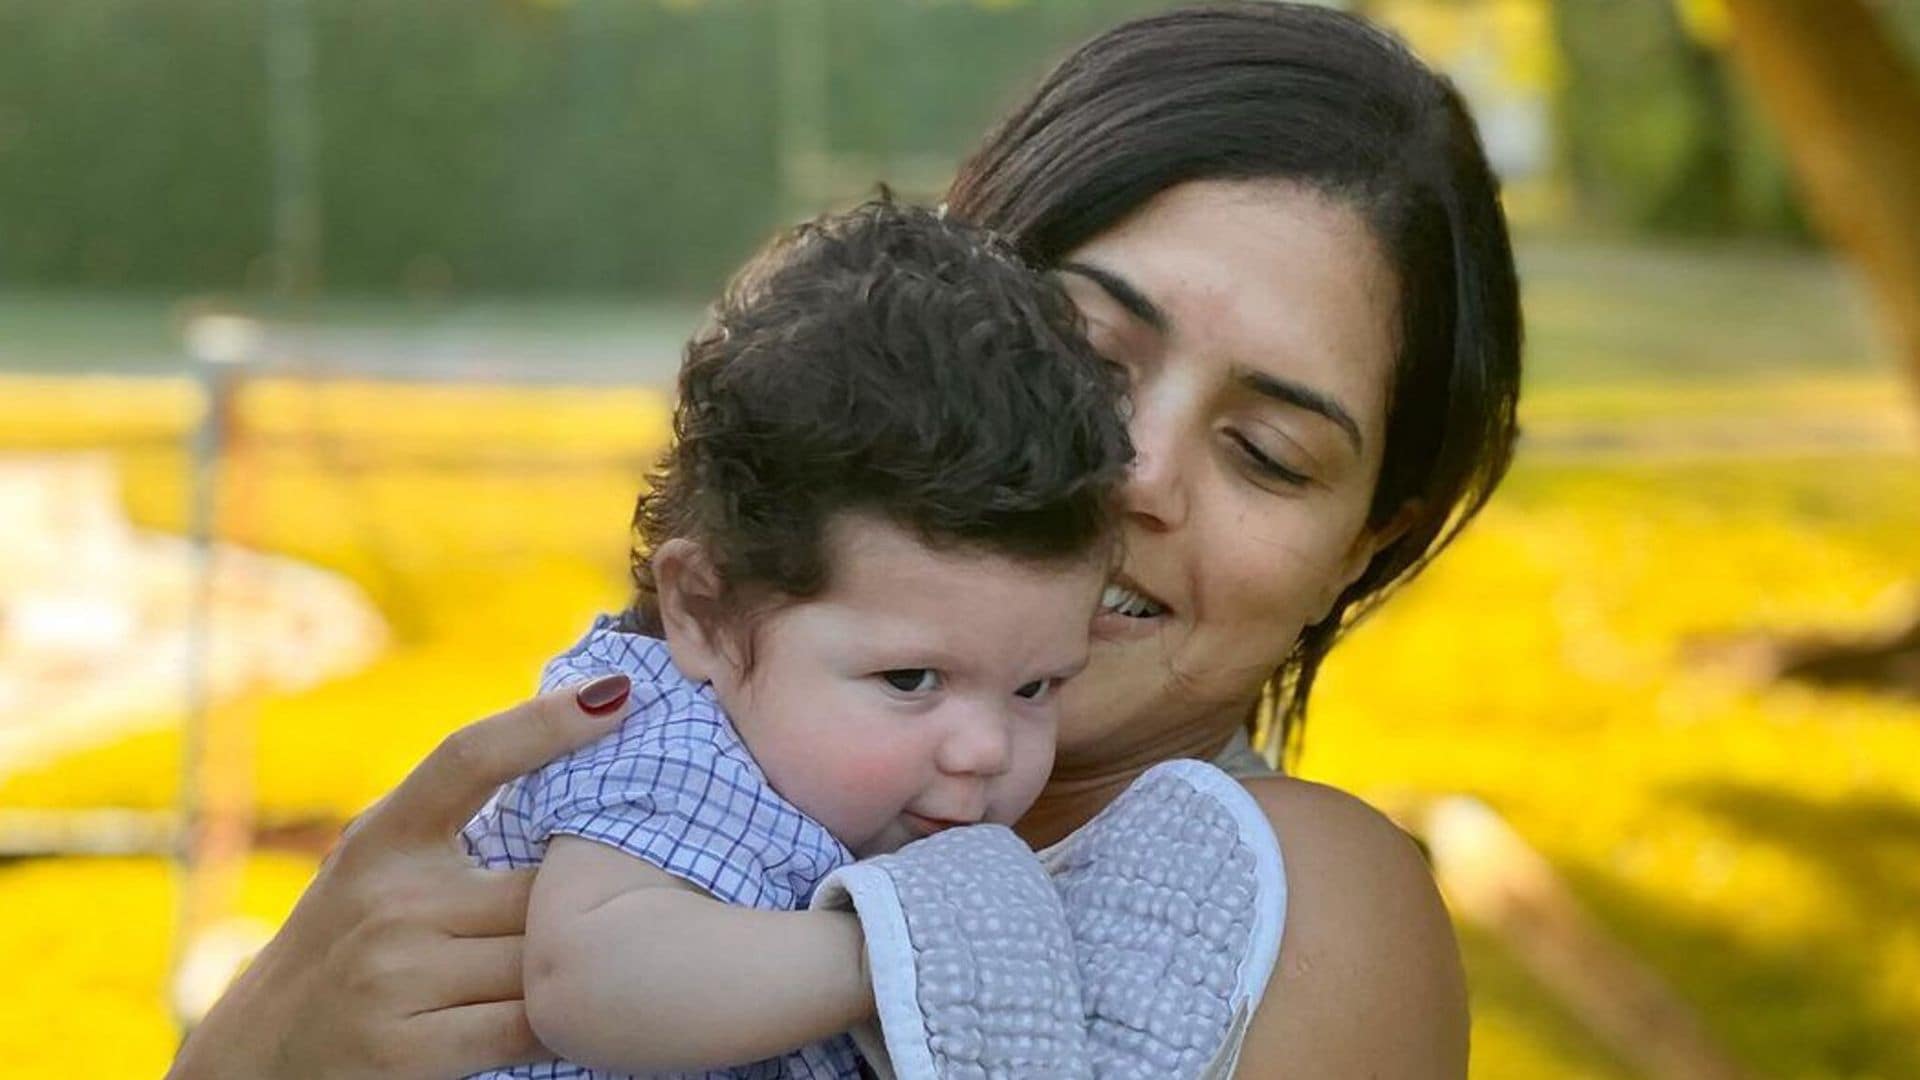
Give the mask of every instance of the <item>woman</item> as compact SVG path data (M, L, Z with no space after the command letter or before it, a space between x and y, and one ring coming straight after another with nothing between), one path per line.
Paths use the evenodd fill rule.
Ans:
M1518 292L1495 183L1457 95L1390 39L1350 16L1290 4L1251 4L1171 13L1117 27L1070 56L964 165L949 194L948 212L992 227L1067 280L1097 346L1129 370L1136 464L1125 491L1126 553L1089 669L1066 690L1057 770L1021 831L1035 845L1054 841L1086 821L1148 766L1175 757L1211 758L1244 778L1282 841L1291 887L1278 970L1248 1032L1241 1075L1462 1075L1466 1056L1465 988L1447 918L1417 851L1386 819L1339 791L1270 774L1247 748L1247 732L1266 709L1288 743L1297 740L1315 671L1342 629L1432 558L1486 499L1510 458L1519 372ZM183 1049L176 1076L448 1075L538 1054L518 1002L526 878L471 870L452 846L452 833L495 785L599 733L596 720L562 695L545 697L457 733L345 837L279 935Z

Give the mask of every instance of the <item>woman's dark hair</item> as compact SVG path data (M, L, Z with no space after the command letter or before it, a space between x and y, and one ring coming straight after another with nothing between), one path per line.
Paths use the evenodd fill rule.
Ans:
M1411 526L1378 554L1322 621L1305 628L1293 652L1281 661L1250 723L1297 752L1311 686L1321 663L1339 634L1427 564L1482 506L1507 469L1515 439L1522 331L1516 275L1496 181L1459 94L1393 37L1357 17L1305 4L1260 2L1189 8L1124 24L1088 42L1058 66L964 163L948 194L948 212L996 231L1036 265L1050 266L1178 183L1199 180L1285 180L1340 200L1367 219L1398 279L1400 325L1382 468L1368 517L1379 528L1411 507Z
M631 568L636 594L628 624L659 632L650 553L672 537L702 541L730 598L751 584L793 600L813 596L830 584L824 537L833 516L849 511L873 513L939 547L962 546L1039 562L1096 554L1112 537L1111 497L1131 457L1117 372L1087 344L1078 312L1062 288L983 231L884 199L800 226L777 241L740 272L685 351L674 418L675 442L636 504Z

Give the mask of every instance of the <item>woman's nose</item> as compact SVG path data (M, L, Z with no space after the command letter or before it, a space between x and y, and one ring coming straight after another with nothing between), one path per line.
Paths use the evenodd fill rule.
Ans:
M1129 518L1151 529L1165 530L1175 528L1184 523L1189 497L1176 434L1178 426L1173 403L1150 395L1135 402L1129 429L1136 455L1120 490L1121 505Z
M954 718L952 728L941 746L938 765L943 772L958 775L996 776L1007 771L1010 764L1010 718L1001 710L978 704L962 706L962 713Z

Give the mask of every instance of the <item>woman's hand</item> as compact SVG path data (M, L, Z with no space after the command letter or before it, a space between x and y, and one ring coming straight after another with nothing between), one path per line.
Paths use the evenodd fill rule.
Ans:
M630 688L625 676L613 676L542 696L453 733L397 787L349 826L279 932L185 1041L168 1075L171 1080L263 1078L453 1077L493 1066L548 1056L528 1027L522 999L521 941L533 871L487 871L474 867L460 848L456 833L497 786L611 730Z

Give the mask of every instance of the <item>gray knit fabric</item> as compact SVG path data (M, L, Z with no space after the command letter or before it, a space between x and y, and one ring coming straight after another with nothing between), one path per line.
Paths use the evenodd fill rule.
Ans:
M1254 855L1233 816L1212 796L1176 773L1158 770L1143 777L1050 858L1072 932L1087 1005L1087 1029L1096 1076L1118 1080L1201 1076L1217 1060L1246 996L1240 984L1259 914Z
M862 920L882 1030L879 1040L870 1032L856 1032L856 1040L880 1073L908 1080L990 1080L1039 1077L1090 1078L1081 996L1067 925L1054 886L1028 846L1004 826L984 825L949 830L829 875L813 907L853 907Z
M814 907L853 907L863 923L880 1027L854 1035L881 1077L914 1080L1014 1078L1215 1078L1231 1076L1248 1020L1272 972L1284 919L1285 884L1279 849L1262 813L1240 784L1207 763L1175 760L1152 768L1081 830L1037 856L999 825L953 829L831 874L814 899Z
M1252 747L1250 738L1244 726L1236 729L1229 741L1211 761L1214 766L1236 779L1247 779L1282 775L1273 766L1265 756Z

